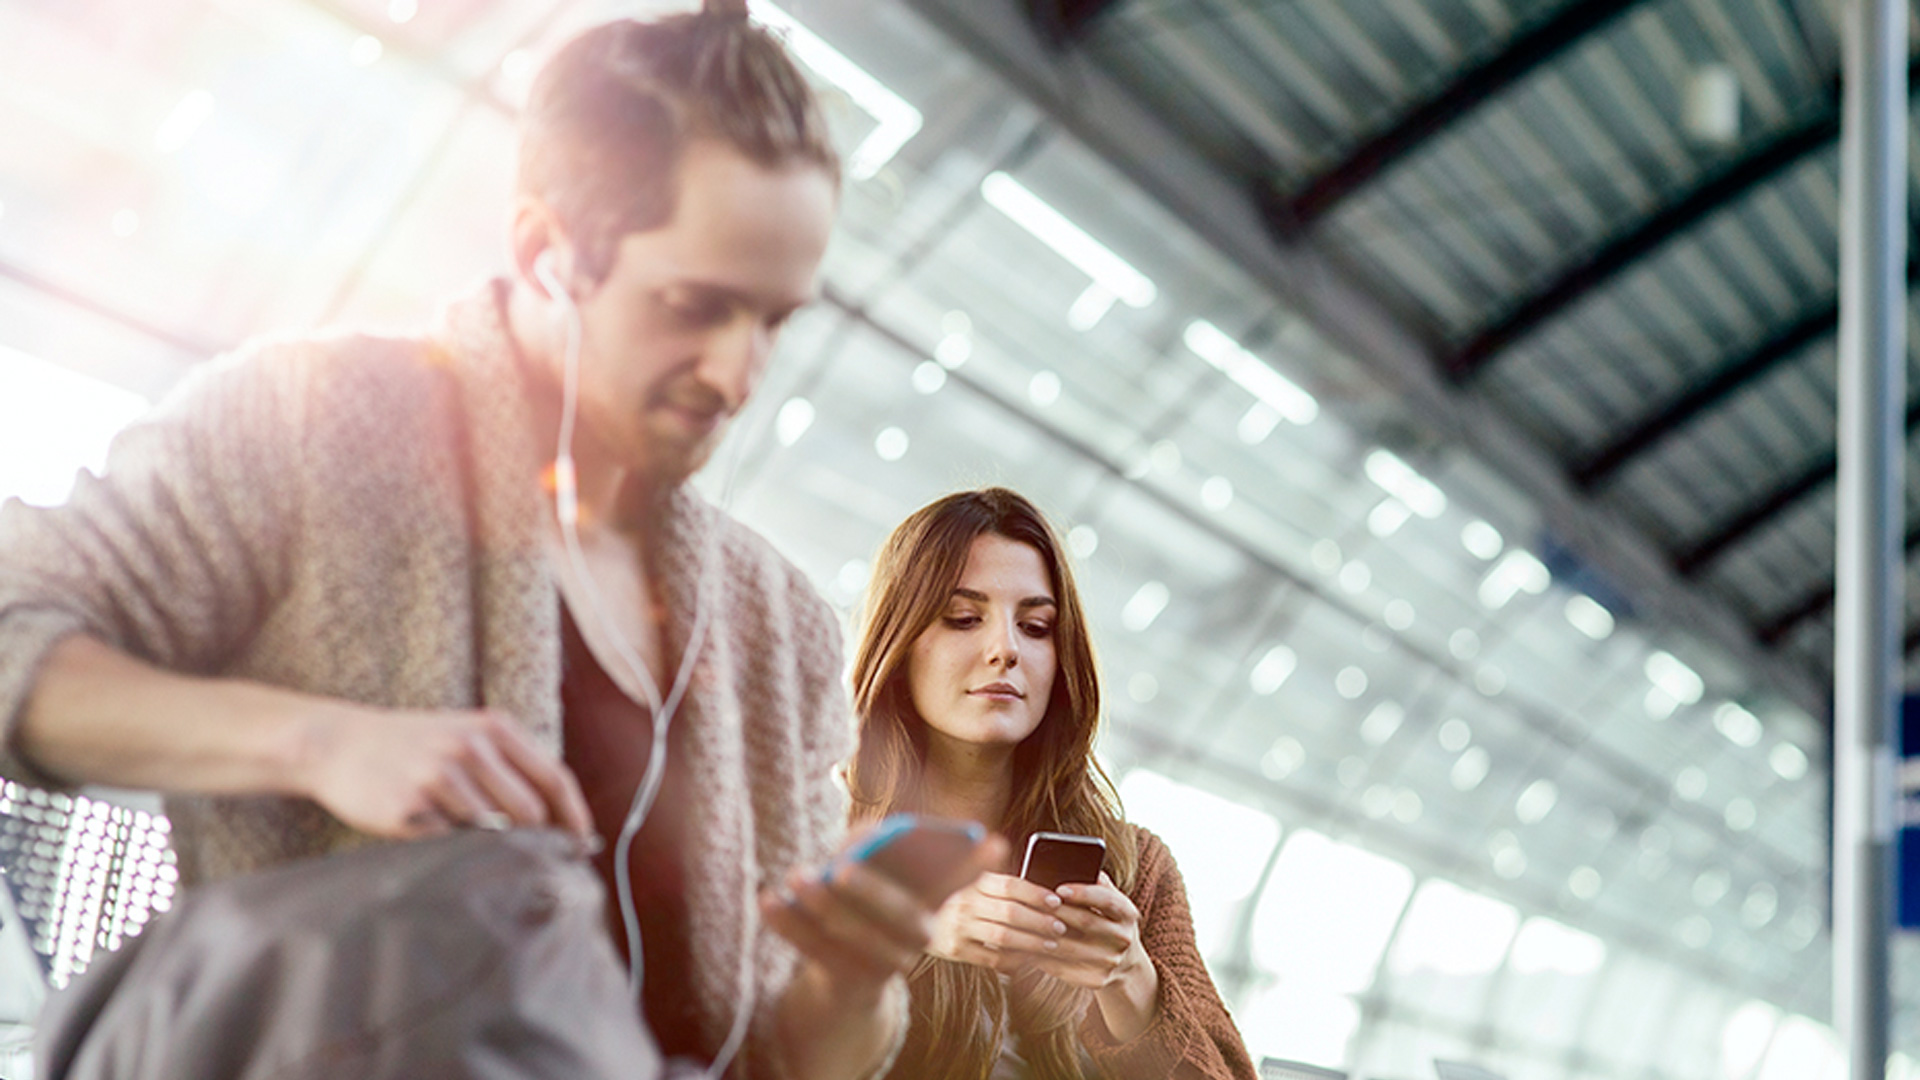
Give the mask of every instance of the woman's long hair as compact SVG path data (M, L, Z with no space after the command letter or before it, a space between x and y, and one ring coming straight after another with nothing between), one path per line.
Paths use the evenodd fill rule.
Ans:
M1132 835L1122 819L1114 786L1091 753L1099 716L1099 688L1091 642L1070 567L1051 528L1030 501L1002 487L951 494L917 511L894 530L877 555L851 680L861 739L847 773L855 821L922 809L927 743L925 723L913 706L907 671L913 644L943 613L961 579L974 539L988 533L1031 546L1048 568L1057 608L1053 634L1057 670L1042 721L1014 751L1012 797L1004 820L993 824L1019 849L1035 831L1061 831L1101 837L1107 844L1106 871L1124 892L1131 888L1138 860ZM1009 1028L1020 1036L1024 1054L1039 1080L1074 1080L1080 1076L1077 1031L1091 994L1035 971L1017 977L1010 996L993 970L925 956L912 974L913 1023L893 1076L983 1080L991 1072Z

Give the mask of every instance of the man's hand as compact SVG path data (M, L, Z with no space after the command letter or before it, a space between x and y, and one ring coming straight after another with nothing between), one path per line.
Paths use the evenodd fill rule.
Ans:
M347 824L371 834L401 838L431 836L458 827L556 826L583 836L592 833L592 820L578 782L564 764L533 743L509 717L492 710L454 711L376 709L346 705L321 711L309 721L298 771L302 791Z
M765 923L796 946L804 960L782 1004L782 1037L797 1076L808 1077L862 1077L874 1069L895 1034L881 1005L887 987L916 964L932 938L935 900L924 899L872 867L856 861L833 862L831 875L823 878L823 868L795 868L781 886L762 893L759 904ZM1008 848L1004 839L993 835L974 847L966 862L967 878L1005 862Z

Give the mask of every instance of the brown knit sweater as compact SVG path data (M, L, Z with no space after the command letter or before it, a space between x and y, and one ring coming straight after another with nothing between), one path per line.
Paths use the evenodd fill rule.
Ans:
M63 508L0 507L0 774L48 784L5 748L47 650L68 634L87 633L169 670L239 678L370 704L430 708L497 707L517 717L548 750L561 750L559 598L542 544L547 518L523 365L504 327L499 283L452 307L432 335L417 340L352 337L260 344L196 371L154 414L116 440L104 480L82 479ZM738 980L743 943L754 943L755 1028L733 1076L778 1076L770 1011L795 966L792 948L758 928L754 894L792 865L823 862L842 836L846 805L829 774L852 746L837 620L800 573L757 536L682 488L664 500L652 525L672 653L685 647L703 555L713 560L710 625L677 726L685 729L687 787L701 843L687 845L687 901L704 1043L717 1049L745 995ZM368 841L310 802L287 798L168 798L183 876L201 882Z
M1133 1040L1118 1044L1108 1032L1097 1008L1088 1008L1080 1036L1103 1077L1113 1080L1203 1080L1256 1080L1254 1065L1199 953L1183 881L1171 853L1162 840L1144 827L1133 826L1140 860L1130 897L1140 912L1140 941L1159 974L1158 1012L1149 1028Z

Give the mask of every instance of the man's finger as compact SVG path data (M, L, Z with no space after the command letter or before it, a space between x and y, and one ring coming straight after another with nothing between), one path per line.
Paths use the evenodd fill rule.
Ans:
M593 832L591 813L577 779L563 763L546 754L525 737L509 719L499 722L505 736L497 742L507 761L536 788L550 814L550 820L582 837Z

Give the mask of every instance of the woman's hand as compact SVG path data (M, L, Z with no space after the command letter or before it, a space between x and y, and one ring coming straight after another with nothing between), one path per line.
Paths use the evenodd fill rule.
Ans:
M989 872L981 874L972 885L955 892L938 911L928 952L944 958L1012 974L1026 967L1037 958L1054 955L1070 927L1055 914L1063 905L1061 898L1049 890L1018 877Z
M1045 955L1032 961L1037 968L1070 984L1092 990L1108 1030L1118 1041L1126 1042L1147 1031L1158 1010L1159 975L1141 941L1137 906L1102 872L1098 884L1063 885L1057 890L1062 902L1056 916L1070 927L1067 936Z

